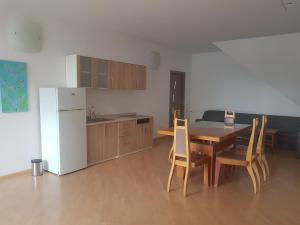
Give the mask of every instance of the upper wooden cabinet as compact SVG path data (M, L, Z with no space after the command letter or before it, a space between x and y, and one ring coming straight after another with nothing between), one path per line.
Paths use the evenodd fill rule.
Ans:
M107 88L108 86L108 73L109 69L108 62L107 60L98 59L96 58L92 58L91 63L91 69L92 83L92 87L97 88Z
M109 61L109 71L108 84L108 88L113 89L122 89L122 85L123 86L125 81L123 80L124 76L122 76L122 63L113 61Z
M134 83L133 86L134 89L141 90L145 90L146 88L146 67L144 66L136 65L132 65L132 73L133 77L132 79Z
M122 90L146 90L146 67L142 65L138 65L108 60L94 58L76 55L71 55L66 57L66 79L68 87L79 87L100 88L104 88Z

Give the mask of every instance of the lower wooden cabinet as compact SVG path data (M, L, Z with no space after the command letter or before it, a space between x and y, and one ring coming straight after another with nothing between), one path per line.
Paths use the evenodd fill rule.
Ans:
M104 138L105 140L105 125L94 125L92 126L88 126L87 129L87 163L89 164L93 164L95 163L103 160Z
M118 124L116 123L110 123L105 125L105 136L103 154L103 160L111 159L117 157L118 153Z
M137 123L137 120L133 120L120 122L115 122L103 124L98 124L87 126L87 155L88 165L96 164L97 163L120 156L132 153L152 146L153 136L153 119L149 118L146 122L141 123Z
M136 120L131 120L133 121L129 121L119 122L119 144L118 148L119 150L119 155L122 155L127 154L133 152L137 150L136 145Z
M117 156L118 144L117 139L118 141L118 124L116 123L111 123L107 124L103 124L88 126L87 129L87 155L88 165L92 164L105 160L111 159L116 157Z
M153 138L153 119L149 117L149 121L145 123L137 124L136 135L136 142L137 148L138 150L146 148L152 146Z

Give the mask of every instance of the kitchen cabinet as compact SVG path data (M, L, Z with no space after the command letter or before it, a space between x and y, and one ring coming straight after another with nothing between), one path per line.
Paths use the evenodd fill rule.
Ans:
M66 61L66 81L68 87L76 88L80 87L91 88L91 87L96 88L108 88L108 61L100 59L82 56L76 55L70 55L72 56L67 56Z
M137 120L136 137L136 145L138 150L140 150L152 146L153 138L153 119L151 118L144 118L146 119L141 119Z
M119 145L118 147L119 151L119 155L122 155L137 151L136 146L136 120L131 120L133 121L127 121L119 122Z
M123 84L123 89L134 90L135 88L133 80L133 71L132 69L133 65L131 64L126 63L122 63L123 79L124 83Z
M107 123L109 124L105 124L105 134L104 147L105 145L103 152L103 160L106 160L111 159L117 157L118 153L118 123Z
M146 67L142 65L131 64L127 63L101 59L82 56L76 55L71 55L66 57L66 76L67 86L75 88L79 87L94 88L100 88L122 90L146 90Z
M140 90L145 90L146 88L146 67L141 65L132 65L132 75L133 89Z
M108 61L106 60L94 58L92 58L91 63L92 67L91 71L92 79L92 87L97 88L108 88L108 69L109 71L108 65Z
M115 62L111 61L111 71L110 75L112 80L112 89L134 90L145 90L146 88L146 68L145 66L126 63L119 62Z
M66 79L67 87L77 88L78 87L91 87L92 85L92 67L91 58L82 56L74 55L70 55L72 56L67 56L66 61Z
M78 71L78 79L79 87L91 87L92 83L92 79L91 62L91 58L82 56L78 56L80 57L77 57L78 63L79 64Z
M110 159L117 157L118 147L118 123L110 123L106 124L100 124L89 126L87 126L87 153L88 165L95 164L95 163Z
M124 78L122 75L122 63L114 61L109 61L109 82L108 87L111 89L122 89L122 87L124 84Z
M103 159L104 142L105 138L105 125L94 125L92 126L88 126L87 129L87 161L88 165L89 165L102 161Z
M131 120L121 121L117 121L106 123L93 124L87 126L87 153L88 165L91 165L121 156L136 152L136 151L145 149L152 146L153 134L153 117L145 118Z

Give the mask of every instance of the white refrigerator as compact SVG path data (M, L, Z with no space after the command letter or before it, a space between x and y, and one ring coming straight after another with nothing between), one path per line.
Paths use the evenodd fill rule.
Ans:
M86 98L85 89L81 88L40 88L39 92L40 100L40 115L41 137L42 156L44 167L44 169L58 175L63 175L78 170L82 169L87 167L87 148L86 125Z

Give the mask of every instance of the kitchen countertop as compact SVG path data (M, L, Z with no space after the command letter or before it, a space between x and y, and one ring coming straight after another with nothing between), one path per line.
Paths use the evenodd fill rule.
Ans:
M86 125L89 126L101 124L115 123L118 122L129 121L134 120L147 118L151 118L152 116L145 115L129 114L113 114L115 115L110 115L96 116L96 118L99 118L110 119L106 121L99 121L91 122L87 122Z

